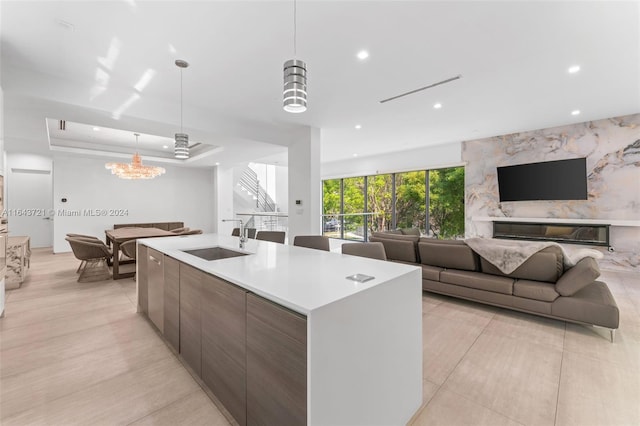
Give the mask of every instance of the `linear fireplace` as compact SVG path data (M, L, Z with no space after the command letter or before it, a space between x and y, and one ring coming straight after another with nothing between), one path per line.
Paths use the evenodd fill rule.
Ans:
M493 237L496 238L526 240L531 240L552 241L562 243L605 246L610 246L609 241L609 225L603 224L541 223L529 222L525 223L521 222L513 222L493 221Z

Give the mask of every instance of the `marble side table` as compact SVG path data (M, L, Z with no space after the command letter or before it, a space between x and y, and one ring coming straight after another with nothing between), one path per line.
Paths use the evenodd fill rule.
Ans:
M30 237L26 236L9 236L7 243L7 271L5 283L5 289L15 289L20 287L26 276L27 270L30 266L30 257L31 253L30 246Z

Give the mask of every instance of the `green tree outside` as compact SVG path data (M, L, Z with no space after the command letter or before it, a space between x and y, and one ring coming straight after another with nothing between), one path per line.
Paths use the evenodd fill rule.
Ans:
M438 169L430 170L429 179L429 216L430 230L437 238L444 239L459 237L464 236L464 167L453 167L455 168Z
M367 199L369 212L374 213L369 220L369 230L373 232L390 230L392 225L392 174L385 174L383 175L376 175L368 177Z
M323 181L323 215L336 214L340 214L340 183L341 179L332 179Z
M344 213L344 218L337 217L344 228L343 233L345 239L363 240L364 228L368 222L369 232L390 230L392 225L393 196L396 202L396 227L401 228L419 228L423 234L429 234L441 239L460 237L464 236L464 167L451 168L367 176L367 211L375 214L367 219L359 214L364 212L364 177L347 178L343 179L343 192L344 212L340 211L340 179L327 180L323 182L323 211L325 215ZM427 229L425 173L429 173L429 220ZM325 235L340 238L340 228L325 231ZM395 179L395 195L393 191L393 179ZM331 218L325 216L325 222Z
M343 238L349 240L357 240L362 241L364 237L364 227L365 219L363 215L365 203L364 194L364 177L343 178L344 219L344 229Z
M426 223L426 197L425 199L426 190L425 179L426 171L411 171L413 172L399 173L395 174L396 182L396 228L419 228L423 234L427 232Z

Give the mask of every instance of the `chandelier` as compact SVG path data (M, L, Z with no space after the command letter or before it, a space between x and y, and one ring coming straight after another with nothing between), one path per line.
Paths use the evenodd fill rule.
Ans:
M152 179L165 173L165 169L161 167L150 166L146 166L142 164L141 156L136 151L130 164L124 163L107 163L105 166L106 169L111 170L111 173L122 179ZM139 134L134 132L136 139L136 146L137 148Z
M176 60L174 64L180 68L180 107L181 114L180 121L180 133L175 133L175 158L182 159L189 159L189 139L188 134L183 132L183 99L182 76L182 70L189 66L188 62L181 60Z
M283 67L284 75L283 106L284 110L291 113L300 113L306 111L307 107L307 73L306 64L303 60L296 59L296 46L297 18L296 1L294 0L293 41L294 58L285 62Z

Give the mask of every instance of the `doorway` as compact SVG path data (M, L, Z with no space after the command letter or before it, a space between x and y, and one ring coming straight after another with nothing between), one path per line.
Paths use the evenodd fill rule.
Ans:
M6 209L8 220L9 236L30 236L30 247L51 247L53 242L53 223L54 217L52 193L52 175L51 170L22 168L10 168L7 184L7 198Z

